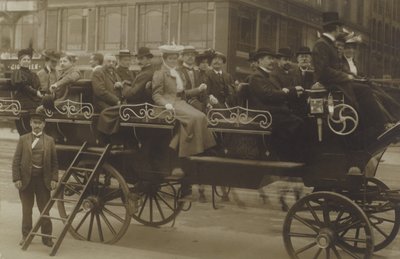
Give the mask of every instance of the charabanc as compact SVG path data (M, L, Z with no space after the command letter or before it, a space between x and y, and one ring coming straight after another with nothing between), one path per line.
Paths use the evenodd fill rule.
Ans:
M257 189L269 183L269 176L302 178L305 185L314 188L313 192L297 201L289 210L284 221L283 238L286 249L291 258L340 258L344 255L354 258L371 258L373 253L388 246L395 238L399 230L400 198L398 191L390 189L375 176L381 158L388 146L398 141L400 126L395 126L361 148L352 148L349 137L356 133L359 119L356 110L346 104L341 93L329 91L317 83L308 93L310 123L316 136L309 145L310 158L306 163L276 160L271 158L270 137L274 119L270 112L254 110L242 107L209 110L207 114L209 128L219 136L221 152L200 155L179 159L167 146L174 132L176 123L173 111L147 103L134 105L126 104L119 107L120 131L126 147L115 146L103 143L96 129L97 116L91 103L91 92L90 81L80 80L70 90L80 95L80 102L65 100L52 110L46 110L46 132L55 138L61 169L65 171L45 210L33 228L22 248L26 250L35 235L41 235L38 231L42 218L47 217L64 223L61 233L51 238L57 239L49 255L55 255L67 231L77 239L113 244L124 235L132 218L145 225L160 226L174 221L178 214L189 207L188 201L182 198L182 188L192 184ZM27 112L21 109L21 104L12 98L8 89L9 81L4 79L1 83L3 97L0 101L0 114L2 119L15 120L19 128L29 132L29 127L26 123ZM237 147L222 139L231 136L244 137L250 143L256 143L257 157L243 158L237 149L245 149L246 145ZM45 216L56 203L60 216ZM177 168L184 171L183 177L170 173Z

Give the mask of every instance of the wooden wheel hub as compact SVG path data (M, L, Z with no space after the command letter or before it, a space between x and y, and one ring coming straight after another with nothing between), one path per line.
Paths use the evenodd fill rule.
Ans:
M335 235L333 231L332 230L327 228L322 228L316 238L316 242L319 248L325 249L329 247L335 239Z
M90 211L97 210L101 205L98 197L94 196L89 196L89 197L83 200L82 204L82 208L86 211Z

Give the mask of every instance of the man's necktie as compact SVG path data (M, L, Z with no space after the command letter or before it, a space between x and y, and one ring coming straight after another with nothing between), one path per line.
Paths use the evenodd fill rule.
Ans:
M32 143L31 147L33 150L35 146L36 146L40 139L41 134L37 134L39 135L34 135L34 139L35 138Z

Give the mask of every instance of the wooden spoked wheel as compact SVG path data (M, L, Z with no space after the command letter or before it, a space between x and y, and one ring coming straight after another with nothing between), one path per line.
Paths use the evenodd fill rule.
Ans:
M331 192L315 192L304 197L295 203L290 209L284 221L283 236L285 247L291 258L349 258L371 258L373 253L374 245L373 231L367 216L361 208L355 203L343 195ZM358 243L361 251L358 253L348 248L355 242Z
M375 178L366 179L366 183L363 187L360 192L365 194L366 199L356 200L356 203L363 209L370 221L371 226L374 231L375 243L374 251L378 251L388 246L396 237L400 227L400 208L394 203L387 199L386 194L391 189L381 181ZM357 246L353 246L354 251L358 251L360 250Z
M180 195L180 183L176 182L154 181L143 181L139 183L140 188L135 193L141 197L141 205L136 213L132 215L135 220L142 224L155 227L163 225L173 221L183 208L184 202L179 201Z
M115 168L108 164L103 164L93 181L88 185L87 190L83 195L83 187L87 182L87 174L84 172L74 172L68 181L63 187L60 199L57 203L60 216L65 219L72 211L74 204L72 201L76 201L82 195L83 202L78 211L69 230L70 234L77 239L111 244L117 242L125 233L130 225L131 217L128 208L129 189L124 179ZM83 161L78 164L81 167L93 168L96 161Z

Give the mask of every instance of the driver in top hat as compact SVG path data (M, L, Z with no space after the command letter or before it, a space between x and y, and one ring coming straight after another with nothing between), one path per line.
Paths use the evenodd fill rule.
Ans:
M336 39L342 32L342 23L337 12L325 12L322 17L323 19L323 34L316 42L312 51L312 57L315 70L316 80L330 89L337 89L343 92L348 102L356 109L359 114L360 120L360 130L364 130L367 134L365 139L373 139L383 132L388 122L371 89L368 85L355 82L355 76L349 73L345 73L342 69L341 63L335 43Z

